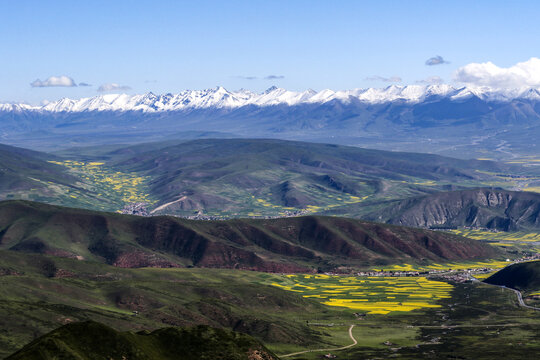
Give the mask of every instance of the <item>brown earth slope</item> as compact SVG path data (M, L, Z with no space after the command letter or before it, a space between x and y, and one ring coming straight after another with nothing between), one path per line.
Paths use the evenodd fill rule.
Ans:
M298 272L333 269L342 266L359 267L408 261L453 261L494 257L499 254L497 250L485 244L447 233L380 224L345 218L312 216L262 220L198 221L167 217L141 217L66 208L24 201L0 201L0 249L82 258L100 261L122 267L162 267L191 266L215 268L229 268L277 272Z

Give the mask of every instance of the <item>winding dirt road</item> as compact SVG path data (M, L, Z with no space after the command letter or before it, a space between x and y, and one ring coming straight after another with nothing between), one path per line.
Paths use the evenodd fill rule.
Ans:
M307 350L288 354L279 356L281 358L289 357L306 353L313 352L326 352L344 350L352 347L358 344L357 340L353 337L352 331L355 326L355 324L351 325L348 331L349 335L349 336L353 342L352 344L345 346L337 348L317 349Z

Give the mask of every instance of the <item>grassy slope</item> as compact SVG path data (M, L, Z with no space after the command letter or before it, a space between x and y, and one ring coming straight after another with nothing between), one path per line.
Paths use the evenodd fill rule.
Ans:
M533 261L512 265L501 270L484 281L488 283L498 285L502 285L520 290L520 291L529 292L540 290L540 261Z
M165 328L150 332L119 332L102 324L90 321L65 325L37 339L6 359L13 360L21 359L30 360L51 360L61 358L74 358L83 360L114 359L146 360L175 359L181 358L186 360L215 359L245 360L252 359L254 355L258 355L260 360L269 360L278 359L269 350L248 335L233 332L222 329L216 329L205 326L185 329L181 328Z
M48 182L69 186L77 180L73 177L68 175L64 167L48 163L47 160L54 157L46 154L24 149L0 144L0 198L12 195L18 192L34 189L40 189L46 191Z
M201 324L217 327L223 327L250 334L267 344L288 344L307 345L317 342L330 342L319 332L308 329L305 319L332 317L339 313L312 300L304 299L300 295L263 284L270 283L275 275L234 270L196 269L121 269L99 263L5 251L0 251L0 336L0 358L13 352L40 335L52 330L67 322L90 320L98 321L121 330L157 329L166 326L189 326ZM139 311L135 317L132 311Z
M95 320L122 331L151 330L168 326L189 326L199 324L232 329L253 335L279 355L306 349L326 348L351 344L346 333L350 324L356 324L353 333L360 344L344 352L332 352L343 358L386 358L397 355L402 359L441 358L493 359L503 352L508 359L524 359L540 350L538 335L540 320L538 312L518 307L515 294L490 286L476 283L456 284L451 298L441 300L442 307L389 316L369 315L362 321L355 319L352 310L325 307L313 300L302 298L298 294L263 285L274 281L276 275L232 270L192 269L120 269L97 263L4 251L0 251L0 266L4 274L0 279L0 358L12 353L34 339L70 321ZM52 261L63 277L47 277L42 265L47 261ZM297 356L292 359L320 359L321 352ZM133 316L131 310L139 310L139 315ZM394 345L383 345L388 340Z
M345 209L354 209L356 216L364 210L354 204L376 206L381 201L440 191L448 187L478 184L492 179L491 173L524 170L516 166L510 166L489 161L461 160L426 154L390 152L335 145L260 139L211 139L175 143L153 143L116 149L106 152L90 148L87 152L80 149L72 153L64 151L62 156L71 156L85 160L103 159L111 166L125 172L132 172L153 178L148 187L151 195L160 200L155 207L168 203L175 202L160 211L164 213L191 214L201 209L210 214L221 215L276 215L292 208L300 209L312 206L311 212L337 211L343 214L352 214Z
M280 272L311 271L318 268L333 269L340 266L365 267L375 264L386 264L407 261L453 261L496 257L502 255L497 250L490 246L451 234L365 222L360 220L332 217L299 217L264 220L196 221L167 217L139 217L59 207L31 202L12 201L0 203L0 248L33 253L42 253L68 257L78 256L88 259L107 262L122 267L156 266L160 267L194 265L201 267L218 267Z

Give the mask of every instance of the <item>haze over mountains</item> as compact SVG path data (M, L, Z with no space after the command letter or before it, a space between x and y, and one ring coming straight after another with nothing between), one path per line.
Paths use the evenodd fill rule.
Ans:
M527 154L534 150L537 136L540 132L540 94L538 89L494 90L487 88L455 88L447 85L412 86L392 86L382 89L360 89L345 91L332 90L295 92L273 87L260 94L244 90L231 92L221 87L198 91L184 91L178 94L156 95L152 93L131 96L110 94L76 100L64 99L38 107L21 104L0 104L0 129L2 142L35 148L48 149L86 144L128 143L177 138L188 133L193 137L203 136L209 130L231 137L239 136L280 138L350 144L391 150L426 151L463 157L477 156L507 158L520 154Z

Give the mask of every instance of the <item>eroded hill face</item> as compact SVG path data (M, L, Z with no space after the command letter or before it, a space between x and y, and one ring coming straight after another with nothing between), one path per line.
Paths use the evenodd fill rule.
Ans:
M474 227L506 231L530 229L540 229L540 194L525 192L517 192L498 189L476 189L469 190L435 193L427 196L417 197L400 201L378 214L371 214L368 218L378 221L384 221L389 223L416 227L437 228Z
M0 248L17 251L95 260L121 267L176 267L191 266L215 268L228 268L275 272L308 272L320 269L332 270L344 266L358 268L378 264L398 263L404 261L448 261L496 257L499 251L487 245L447 233L385 225L344 218L311 216L261 220L199 221L167 217L139 217L58 207L37 203L12 201L0 203Z
M42 336L6 359L13 360L32 360L75 359L92 360L111 359L154 360L183 359L187 360L212 359L251 360L277 360L278 358L251 336L227 330L213 328L206 326L199 326L192 328L165 328L149 332L120 332L102 324L90 321L65 325L49 333Z

